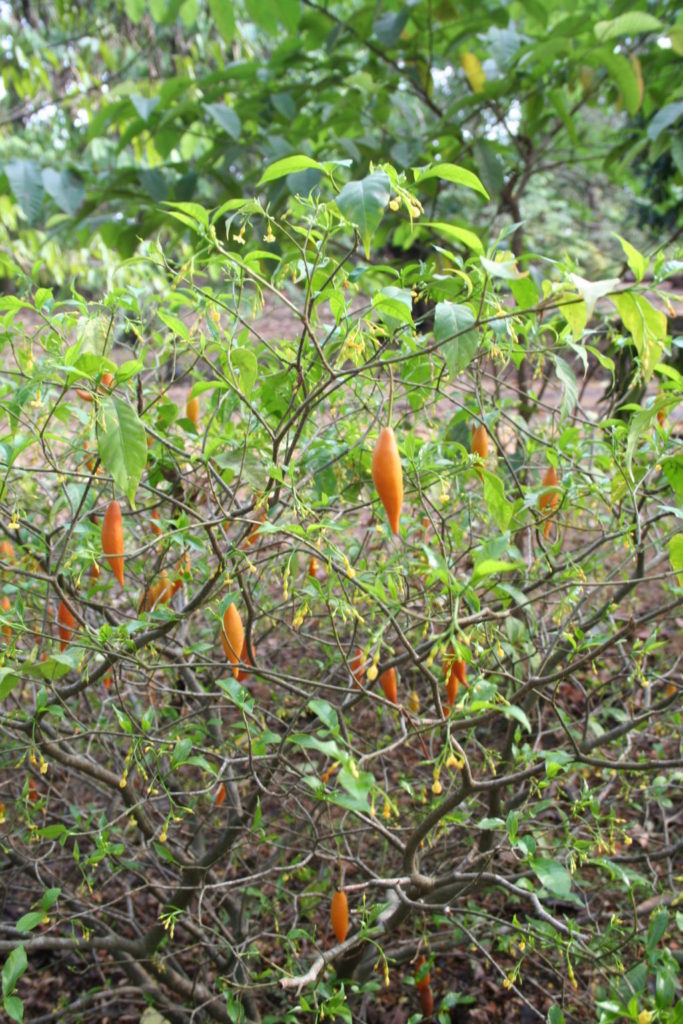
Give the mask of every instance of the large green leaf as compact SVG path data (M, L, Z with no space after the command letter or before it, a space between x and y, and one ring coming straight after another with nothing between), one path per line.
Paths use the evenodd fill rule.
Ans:
M317 161L303 154L297 154L280 159L269 165L264 172L259 180L258 185L262 185L286 176L309 169L316 169L320 171L324 171L324 166Z
M337 205L346 219L357 227L363 243L366 257L370 257L370 243L373 235L381 220L391 194L389 177L382 171L377 171L363 179L347 183L336 198Z
M450 163L436 164L424 171L415 171L416 181L420 182L428 179L435 178L464 186L482 194L487 200L491 197L476 174L458 165Z
M208 5L211 16L218 31L226 43L232 43L235 33L235 21L232 0L208 0Z
M468 330L475 322L475 317L472 311L465 305L448 302L440 302L435 306L434 325L434 338L437 343L443 343L443 355L451 377L463 371L469 364L474 356L478 346L479 340L476 330Z
M623 35L631 36L644 33L657 32L662 28L662 22L651 14L641 11L628 11L611 20L606 20L597 22L594 29L597 39L602 42L616 38Z
M10 995L14 990L19 979L23 974L27 967L27 958L24 946L20 944L12 949L2 969L2 990L3 996Z
M241 120L235 110L223 103L213 103L211 104L204 104L204 108L218 125L236 142L240 137L242 128Z
M514 505L505 499L504 485L501 479L486 469L482 470L484 489L484 499L489 513L502 533L508 530L514 509Z
M669 541L669 556L672 567L677 575L678 585L683 587L683 533L678 533Z
M75 214L82 204L85 197L85 187L80 177L68 170L58 171L52 168L45 168L42 173L42 183L45 190L55 201L62 211L71 215Z
M98 450L103 467L111 474L117 487L126 494L133 508L135 494L145 468L147 459L147 447L145 429L136 412L129 404L116 397L110 397L100 405L97 418L97 430Z
M667 334L667 320L665 314L655 309L643 295L626 292L611 297L626 328L632 336L639 358L645 382L650 379L662 355L663 347L661 343Z
M40 167L36 161L28 159L16 159L6 164L4 168L12 191L18 203L29 222L35 221L42 206L44 189Z
M463 244L477 254L481 255L484 250L482 243L478 236L472 231L468 229L442 222L425 221L422 226L430 227L436 231L449 241L458 244Z
M561 898L569 896L571 892L572 880L568 870L557 861L549 858L537 858L530 861L532 869L543 886L554 895Z

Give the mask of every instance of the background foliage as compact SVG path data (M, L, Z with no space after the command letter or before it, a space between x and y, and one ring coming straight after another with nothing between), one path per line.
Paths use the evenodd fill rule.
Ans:
M111 1013L146 1022L418 1019L681 1022L680 828L683 558L680 347L683 20L675 4L517 0L504 4L134 0L86 5L27 1L3 6L0 183L2 482L0 726L3 1001L9 1019L96 1021ZM375 440L389 423L398 437L406 493L399 535L392 536L369 471ZM100 520L113 497L123 506L126 567L122 589L102 556ZM238 679L223 653L220 622L233 602L247 632ZM336 942L328 917L335 887L343 887L351 909L348 938ZM465 663L467 680L449 706L446 685L454 657ZM484 464L471 451L471 428L483 423L491 442ZM379 681L390 668L398 672L398 703L387 699ZM550 466L559 474L555 491L542 483Z

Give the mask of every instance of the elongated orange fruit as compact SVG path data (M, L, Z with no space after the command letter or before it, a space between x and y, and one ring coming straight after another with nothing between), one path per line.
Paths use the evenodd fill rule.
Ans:
M472 453L477 455L485 462L488 454L489 446L489 438L484 424L481 424L472 430L471 449Z
M5 615L11 611L11 603L9 597L5 594L0 602L0 608ZM11 626L4 626L3 631L6 641L9 645L11 638Z
M103 519L101 531L102 551L119 583L123 586L124 582L124 542L122 517L119 503L114 500L108 506Z
M459 685L467 687L466 662L462 659L449 656L444 661L444 672L446 680L447 703L449 707L452 707L457 696Z
M75 618L64 602L60 600L57 617L58 627L58 632L60 639L60 649L64 650L72 638L75 626Z
M15 550L13 544L8 540L3 540L0 544L0 559L13 564L15 561Z
M244 630L240 615L234 603L230 603L224 614L221 633L221 641L226 656L233 665L233 673L236 679L239 675L237 664L239 662L244 642Z
M194 396L195 397L188 398L186 404L186 417L192 421L195 426L197 425L199 414L199 402L198 397Z
M559 495L557 491L551 491L541 494L539 500L539 510L544 512L547 508L550 514L558 507L559 501ZM556 487L560 484L557 472L554 466L549 466L543 477L542 484L544 488ZM550 533L553 515L549 514L545 524L544 533L544 537L547 539Z
M338 942L341 943L345 940L348 930L349 921L348 904L346 894L341 890L336 890L333 896L331 906L331 921L334 932Z
M380 676L380 683L386 698L393 703L397 704L397 683L395 670L393 667L384 671Z
M403 478L400 457L394 431L390 426L382 430L376 443L372 459L372 473L375 486L386 512L393 533L397 535L399 528L399 522L403 499Z

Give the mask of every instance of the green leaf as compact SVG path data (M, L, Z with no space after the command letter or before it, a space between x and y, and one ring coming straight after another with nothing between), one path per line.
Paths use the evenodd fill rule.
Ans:
M339 728L338 716L336 710L326 701L314 698L308 701L308 706L313 713L329 728L331 732L337 732Z
M47 890L46 890L41 899L41 905L44 911L48 910L55 904L61 893L61 887L53 887Z
M412 298L410 289L387 286L373 296L373 306L379 314L380 318L388 329L394 331L407 324L413 326L412 311Z
M504 718L516 720L529 734L532 731L531 724L524 710L518 706L513 704L504 704L499 708Z
M151 97L145 97L140 95L134 94L130 98L133 105L140 118L146 122L159 104L160 100L159 96Z
M43 200L43 186L41 170L37 162L29 159L17 159L9 162L5 165L4 170L9 182L12 191L27 220L31 223L35 221L41 208Z
M476 191L483 195L487 200L491 197L476 174L458 165L450 163L436 164L424 171L415 170L415 177L417 182L435 178L463 186Z
M634 36L639 34L659 31L662 27L662 22L657 18L649 13L638 11L628 11L613 19L600 21L595 24L594 31L596 37L601 43L624 35Z
M683 101L679 101L667 105L659 110L654 116L648 125L647 134L648 138L652 141L656 141L660 134L672 124L676 122L683 113Z
M363 179L347 183L336 198L337 205L344 217L357 227L362 239L366 258L370 257L370 243L373 235L381 220L390 197L390 179L384 171L377 171Z
M641 281L647 269L648 263L646 257L642 254L631 244L619 235L615 233L615 237L619 240L627 259L628 264L634 275L637 281Z
M259 186L286 176L290 174L302 171L310 168L314 168L324 172L324 165L313 159L304 155L293 155L279 160L270 165L264 172L258 183Z
M85 197L85 187L80 177L68 170L58 171L52 168L45 168L42 173L42 183L45 190L55 201L61 210L70 215L75 214L82 204Z
M577 343L581 341L587 323L588 315L586 305L584 301L576 301L561 305L561 312L569 326L573 340Z
M476 330L468 330L475 322L475 317L472 311L465 305L448 302L440 302L435 306L434 323L434 338L437 343L443 343L443 355L452 378L467 368L476 352L479 340Z
M24 1009L22 1000L16 996L11 995L4 998L4 1007L10 1019L20 1024L23 1022L23 1011Z
M679 502L683 505L683 454L673 458L667 459L662 461L662 470L668 482L674 491Z
M208 0L209 10L214 23L218 31L226 43L232 43L235 33L235 21L232 0Z
M223 103L213 103L211 104L203 104L204 108L218 125L235 141L239 140L241 134L242 126L241 120L235 110Z
M555 895L561 898L569 896L571 892L572 882L571 876L565 867L555 860L547 858L531 859L530 865L543 887Z
M133 24L139 24L145 11L146 4L146 0L124 0L124 9L127 16Z
M515 506L505 499L503 482L499 477L487 470L483 469L484 499L489 513L501 532L506 532L509 526Z
M251 349L241 348L234 348L230 354L231 363L238 373L239 377L240 388L247 400L251 400L253 390L258 374L258 363L256 355Z
M669 556L672 567L676 573L679 586L683 586L683 533L679 533L672 537L669 543Z
M36 927L41 924L45 917L45 913L42 909L41 911L31 911L25 914L17 921L16 926L17 931L23 932L27 932L32 930Z
M490 276L507 280L516 280L527 276L528 272L523 272L519 270L515 260L502 261L490 260L482 256L480 259L482 265Z
M556 1003L548 1009L547 1020L547 1024L565 1024L565 1017L560 1007Z
M2 969L2 988L3 996L7 996L12 993L19 979L23 974L27 967L27 958L24 946L20 944L11 951Z
M405 6L397 12L386 11L378 16L373 25L374 34L383 47L389 48L394 46L399 39L411 12L409 6Z
M170 758L170 767L174 769L185 763L191 752L193 744L192 739L187 737L178 740Z
M563 393L561 403L561 413L563 417L571 415L578 399L578 384L574 373L570 365L560 356L554 355L553 360L555 364L557 377L563 385Z
M624 106L629 114L634 115L639 109L642 99L640 80L632 63L623 54L600 50L600 60L619 89L621 94Z
M646 947L648 954L652 953L665 934L669 920L669 916L666 909L662 908L653 912L649 923Z
M662 355L663 347L660 343L667 335L667 320L664 313L654 309L644 296L628 292L624 292L611 297L626 328L632 336L639 358L645 382L649 381Z
M167 207L172 215L196 230L198 225L205 229L208 227L208 212L201 204L193 202L167 202L162 205Z
M19 682L19 677L10 667L0 667L0 700L4 700Z
M467 229L441 222L428 222L421 222L423 226L432 228L449 241L456 243L461 243L479 255L483 253L484 249L480 239L474 232Z
M486 558L475 565L472 576L472 582L473 584L486 577L495 574L515 571L524 567L524 563L519 561L512 563L496 559Z
M133 509L135 495L147 462L147 447L145 429L135 410L125 402L115 397L110 397L100 405L97 418L97 430L98 450L103 467L110 473L119 489L126 494Z

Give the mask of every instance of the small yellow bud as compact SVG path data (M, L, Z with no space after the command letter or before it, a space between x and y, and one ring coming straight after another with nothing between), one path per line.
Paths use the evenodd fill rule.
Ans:
M366 677L369 682L373 682L377 679L378 675L378 669L376 665L371 665L367 671Z

